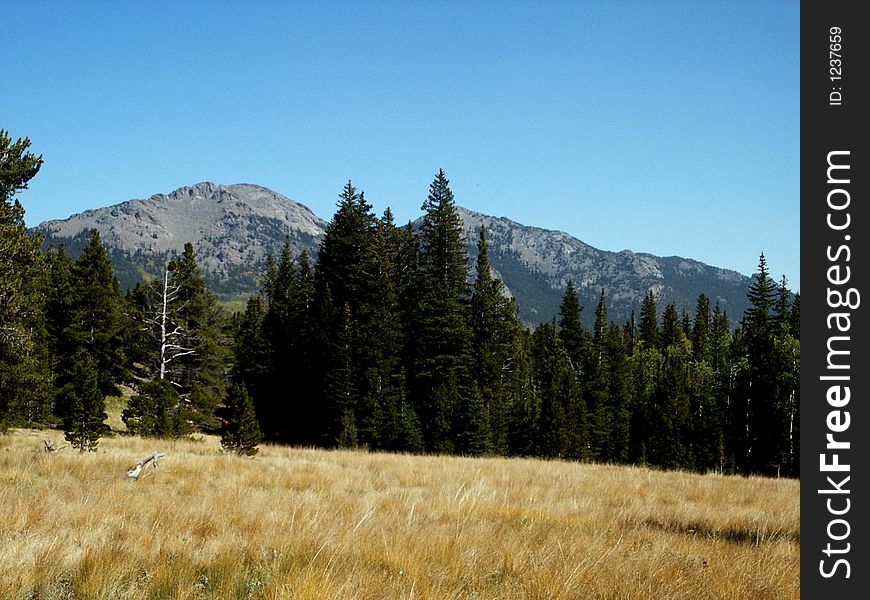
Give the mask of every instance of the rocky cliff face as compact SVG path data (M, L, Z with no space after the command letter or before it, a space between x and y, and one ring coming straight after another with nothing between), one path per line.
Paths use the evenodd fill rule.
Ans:
M89 230L97 227L111 255L124 287L158 274L171 256L181 252L186 241L192 243L211 287L225 298L242 297L255 291L268 254L278 255L285 239L289 240L297 256L304 250L315 256L327 223L303 205L263 187L248 184L226 185L202 183L169 193L84 212L61 221L49 221L36 227L49 244L64 243L71 254L76 255L86 243ZM490 262L520 306L522 319L530 324L549 320L557 314L567 280L574 280L584 306L583 319L590 325L602 288L605 292L611 320L621 323L628 319L650 288L655 292L660 310L670 301L693 314L698 294L705 293L738 320L746 306L746 289L749 277L678 256L663 258L627 250L619 252L601 251L563 232L541 229L459 208L473 265L480 225L485 226L490 247Z

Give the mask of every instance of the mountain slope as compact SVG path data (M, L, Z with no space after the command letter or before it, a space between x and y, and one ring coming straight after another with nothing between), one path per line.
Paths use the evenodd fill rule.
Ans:
M670 301L693 315L698 295L704 293L710 297L712 306L719 300L722 309L739 319L747 305L746 290L750 278L733 271L710 266L697 261L678 257L661 257L625 250L618 252L599 250L563 232L525 226L505 218L498 218L459 208L469 242L469 255L476 254L476 242L480 226L485 226L490 247L490 262L520 304L522 319L527 322L547 321L556 315L568 280L573 280L584 308L582 316L587 325L593 324L595 308L603 288L608 306L609 318L621 324L630 318L632 310L639 312L641 303L648 290L654 290L660 312Z
M219 185L206 182L142 200L132 200L105 208L86 211L61 221L49 221L34 228L45 237L46 245L63 243L74 257L86 243L90 228L99 229L124 287L159 274L169 258L182 251L185 242L192 242L210 286L225 299L242 297L255 291L268 254L277 255L285 239L289 240L297 256L304 250L315 256L327 223L305 206L265 188L251 184ZM647 290L654 290L660 311L671 301L693 314L698 294L705 293L738 321L746 305L746 287L751 279L736 272L677 257L664 258L629 251L611 252L597 249L563 232L546 230L459 208L473 264L480 225L486 226L492 266L520 305L522 319L529 324L550 320L557 314L567 280L573 280L582 300L584 321L590 326L601 290L605 291L610 319L622 324L638 309Z
M257 289L259 276L269 254L277 256L285 239L289 240L297 255L304 250L315 255L327 224L305 206L263 187L249 184L221 185L206 182L179 189L167 195L158 194L144 200L132 200L105 208L90 210L72 216L66 220L45 222L34 229L45 237L46 244L64 244L74 257L87 242L90 229L96 228L109 251L123 287L130 287L137 281L159 274L168 259L181 252L186 241L194 244L198 263L207 275L211 287L225 296L251 293Z

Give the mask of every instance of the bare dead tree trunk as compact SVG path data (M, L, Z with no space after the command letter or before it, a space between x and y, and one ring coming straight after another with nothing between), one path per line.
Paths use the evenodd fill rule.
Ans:
M165 453L154 453L144 458L132 469L126 472L129 479L138 480L145 470L151 465L152 471L157 469L159 466L159 459L165 456Z

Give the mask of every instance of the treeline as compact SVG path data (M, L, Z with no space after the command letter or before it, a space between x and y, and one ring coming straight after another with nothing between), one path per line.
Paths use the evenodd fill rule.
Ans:
M602 290L592 330L584 328L575 286L568 281L558 318L531 329L519 322L517 305L489 268L486 232L480 229L475 270L470 274L461 223L443 170L430 185L420 230L396 226L389 210L380 218L352 183L345 185L315 261L306 254L294 256L288 243L279 257L269 259L260 293L251 297L243 314L227 315L204 284L191 244L168 266L162 278L122 295L97 232L75 262L60 247L41 255L38 241L25 235L21 206L9 200L19 185L4 195L0 235L26 247L32 271L10 288L24 300L13 313L0 307L0 318L19 322L17 339L0 347L0 417L10 424L60 424L74 436L101 427L105 416L102 400L119 383L133 383L137 392L122 415L130 430L144 435L175 436L197 429L222 432L226 447L253 454L261 437L276 443L472 455L534 456L708 471L797 476L799 455L799 296L771 280L763 255L748 295L751 306L735 329L719 307L702 294L692 315L670 304L660 311L651 291L627 324L608 319L606 290Z

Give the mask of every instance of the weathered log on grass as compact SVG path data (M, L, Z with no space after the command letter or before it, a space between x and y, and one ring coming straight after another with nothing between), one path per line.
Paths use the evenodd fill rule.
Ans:
M138 480L144 471L148 469L150 464L152 472L159 467L159 459L165 456L165 453L154 453L144 458L132 469L126 472L128 477L134 480Z
M56 443L52 440L44 440L45 451L55 453L60 451L67 447L67 445L65 445L58 447L54 444Z

